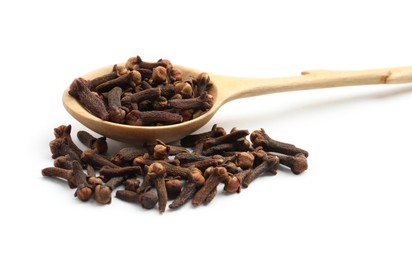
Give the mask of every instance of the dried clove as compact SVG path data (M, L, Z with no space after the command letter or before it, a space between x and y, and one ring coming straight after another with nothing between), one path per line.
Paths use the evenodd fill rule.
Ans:
M126 179L125 184L125 189L127 190L134 191L136 192L140 186L140 181L138 179L134 178L129 178L131 179Z
M111 194L114 189L119 186L124 182L124 178L120 176L121 177L114 177L109 180L106 184L97 185L95 188L95 199L98 203L103 204L110 204L111 202Z
M193 88L191 84L187 81L183 82L175 82L173 86L174 86L174 90L175 94L179 94L183 97L181 98L189 98L193 97Z
M107 95L107 99L110 117L110 121L117 123L123 123L125 117L127 112L129 110L121 105L121 101L122 89L119 87L115 87L109 91Z
M169 107L176 109L182 110L193 109L199 109L203 111L209 110L213 105L213 97L212 95L207 93L208 92L204 92L201 96L195 98L183 99L179 100L177 99L169 100Z
M76 197L82 201L86 201L90 199L90 198L93 194L93 189L89 183L88 184L86 176L84 173L81 164L77 161L73 161L73 174L76 181L77 187L77 189L75 193L75 197Z
M165 184L166 170L164 166L162 164L158 163L154 163L149 166L148 174L147 172L147 174L152 182L153 182L156 188L158 194L159 212L162 213L165 211L168 198L168 196Z
M93 136L89 133L85 131L78 131L77 133L77 137L81 143L82 143L89 148L99 154L104 154L107 152L108 148L106 137L101 137L97 138Z
M106 165L101 167L99 172L105 182L106 182L112 178L116 177L120 177L127 178L135 177L142 174L142 170L141 167L137 166L128 166L112 168L112 167Z
M100 155L93 150L84 150L81 156L81 160L84 162L96 167L108 166L114 168L120 167L109 160Z
M46 176L56 178L58 178L66 180L70 188L75 188L77 187L77 183L75 178L74 177L73 172L72 170L55 167L48 167L41 170L43 176Z
M211 192L217 187L219 183L224 181L227 177L228 175L227 170L223 167L218 167L214 168L211 174L206 180L203 186L196 193L192 201L192 206L197 206L204 202L207 197L209 194Z
M171 179L166 179L165 184L168 199L175 199L181 192L183 186L182 181L182 180L175 178Z
M277 156L279 159L280 164L284 165L290 168L293 173L295 174L299 174L303 172L308 169L307 159L305 155L301 153L299 153L294 156L278 155Z
M82 143L91 148L83 151L79 157L70 144L74 143L70 136L71 126L62 125L54 129L55 139L49 143L55 167L43 168L42 175L66 180L70 188L76 188L75 196L83 201L87 201L94 195L95 201L101 204L108 204L112 202L111 193L119 186L124 184L124 190L118 190L116 195L119 199L140 204L145 208L153 208L158 203L159 212L164 212L169 199L174 201L169 205L169 209L176 209L182 206L190 200L195 207L201 204L207 205L217 196L219 183L224 184L223 190L227 193L240 193L241 187L246 188L259 176L265 173L276 174L279 164L289 167L294 174L299 174L307 169L307 159L304 153L294 153L303 149L288 144L282 143L275 149L270 138L261 130L253 131L250 137L253 142L253 149L250 142L246 138L249 133L247 130L238 130L234 127L228 135L223 128L214 125L211 131L189 136L181 140L181 143L193 148L190 150L183 147L166 144L159 139L155 145L143 145L143 147L130 147L122 148L112 156L98 154L107 152L107 143L105 137L97 138L84 131L78 131L78 137ZM87 175L82 169L86 169Z
M244 178L242 182L242 187L247 188L253 180L255 180L257 177L266 172L270 172L274 174L276 174L277 169L279 162L279 158L275 156L272 156L268 158L255 168L254 169L250 169L248 173Z
M117 191L116 192L116 197L124 201L141 204L143 208L150 209L154 208L158 201L158 197L156 192L151 191L147 191L142 193L138 193L133 191L127 190L119 190Z
M241 138L231 143L224 143L214 146L202 151L202 155L208 156L216 154L224 154L225 152L240 151L248 151L250 147L250 143L247 139L243 138Z
M184 164L181 165L181 166L186 168L193 167L200 169L202 171L203 171L209 167L214 167L218 165L218 161L217 160L212 158L209 158L205 160L201 160L188 163Z
M134 159L139 156L143 156L146 152L147 154L147 149L142 147L126 147L121 149L111 158L111 162L119 166L124 166L131 165Z
M305 155L306 158L310 154L306 151L302 149L298 148L294 145L287 143L280 142L272 139L265 133L264 129L259 129L261 130L257 130L253 131L250 137L254 147L256 147L260 146L266 151L271 152L275 152L288 155L292 155L293 156L299 153L301 153Z
M232 143L239 139L247 136L248 134L249 136L249 131L247 130L239 130L235 129L228 134L221 136L213 138L209 138L205 140L203 144L203 148L206 149L210 148L210 147L225 143Z
M240 181L236 176L232 174L228 174L228 175L224 182L225 183L224 190L229 193L239 193L241 189L240 188Z
M207 92L213 86L208 75L204 73L199 74L194 81L190 76L184 77L181 70L173 66L169 60L165 59L161 59L156 62L151 62L143 61L140 56L134 56L129 58L124 66L114 65L112 71L104 75L88 80L81 78L76 78L72 83L69 89L69 94L75 98L91 113L104 120L109 120L115 123L143 126L151 126L175 124L192 119L201 114L200 111L205 111L210 109L213 105L213 96ZM169 120L158 120L149 122L141 122L135 111L145 112L164 111L166 110L175 116L168 115ZM177 99L175 95L180 95L181 98ZM154 117L159 119L159 114ZM194 95L199 92L201 90L201 94ZM153 115L149 114L146 116L150 117ZM129 111L134 111L130 115Z
M70 155L67 154L63 156L58 156L54 161L54 167L63 168L63 169L67 169L71 170L72 168L72 159Z
M102 93L103 92L107 92L114 88L115 87L119 87L123 89L125 89L129 87L136 87L136 85L140 84L141 80L142 80L141 75L139 72L134 70L135 71L130 71L116 78L102 83L95 88L96 92Z
M82 151L73 141L71 137L71 125L62 125L54 129L54 134L57 140L59 138L64 138L69 147L80 157Z
M251 152L240 152L235 154L235 164L243 170L248 169L253 167L255 157L254 156Z
M204 184L205 180L202 173L199 169L195 168L191 168L191 177L187 180L180 193L176 198L169 206L169 208L174 209L176 209L182 206L193 197L197 190Z
M199 155L191 153L180 153L175 155L175 158L180 161L181 164L185 164L197 161L200 161L210 159L210 157L206 156Z
M183 121L182 116L178 114L165 111L145 111L131 110L126 116L126 123L130 125L139 126L165 125L175 124Z
M76 78L70 86L69 94L79 100L82 105L94 115L98 117L103 120L109 120L110 116L108 112L102 99L93 94L90 90L88 85L88 81L82 78Z
M52 154L52 158L55 159L59 157L60 156L69 156L70 160L73 160L80 161L80 159L76 152L68 145L65 138L59 138L52 140L49 144L50 150Z
M157 87L158 88L151 88L140 91L133 94L124 96L121 100L122 103L139 103L145 100L155 100L161 96L161 88Z
M220 127L216 124L214 124L211 130L203 133L189 135L185 137L180 140L180 144L185 147L193 147L197 144L195 143L200 143L208 138L215 138L221 136L226 135L226 132L224 128Z

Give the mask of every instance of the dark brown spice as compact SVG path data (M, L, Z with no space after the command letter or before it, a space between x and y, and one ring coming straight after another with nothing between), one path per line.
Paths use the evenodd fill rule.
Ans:
M288 155L295 155L299 153L301 153L305 155L306 158L310 154L306 151L302 149L298 148L294 145L287 143L285 143L274 140L267 135L263 129L259 129L261 130L257 130L253 131L250 137L254 147L256 147L260 146L266 151L271 152L275 152Z
M143 156L146 152L147 154L147 149L143 147L127 147L120 149L111 159L111 161L115 164L119 166L124 166L131 165L134 159L139 156Z
M307 161L307 159L305 155L301 153L299 153L294 156L278 155L277 156L279 159L280 164L284 165L290 168L293 173L295 174L299 174L307 170L308 166Z
M140 91L133 94L124 96L121 100L122 103L139 103L145 100L151 100L151 101L155 100L161 96L161 89L158 87L154 88L151 88L143 90Z
M165 211L167 203L168 197L168 196L165 184L166 170L164 166L162 164L158 163L154 163L149 166L148 174L147 172L147 174L152 182L153 182L157 191L158 197L159 208L159 212L162 213Z
M127 112L129 112L129 110L121 105L121 101L122 89L119 87L115 87L109 91L107 95L107 100L109 111L110 117L110 121L117 123L123 123L125 117Z
M114 88L115 87L119 87L123 89L136 87L136 85L140 84L141 80L142 80L141 75L138 71L130 71L125 74L120 76L116 78L102 83L95 88L96 92L103 93L103 92L107 92Z
M120 167L113 168L109 166L102 166L99 172L105 182L106 182L112 178L117 177L121 177L128 178L135 177L139 175L142 175L142 171L141 167L137 166L128 166Z
M240 182L238 178L234 175L232 174L228 174L228 177L225 179L224 184L225 182L224 190L229 193L239 193L241 189L240 188Z
M270 172L274 174L276 174L277 168L279 163L279 159L277 157L274 156L270 157L255 168L250 170L249 172L244 178L242 182L242 187L247 188L253 180L255 180L257 177L266 172Z
M82 78L78 78L74 80L70 86L69 94L79 100L82 105L94 115L98 117L103 120L109 120L110 116L108 112L102 99L95 95L91 92L88 85L88 81Z
M226 132L224 128L220 127L216 124L214 124L211 130L203 133L189 135L185 137L180 140L180 144L185 147L193 147L198 143L203 141L201 140L205 140L208 138L213 138L221 136L226 135Z
M125 74L127 71L125 67L117 65L114 65L112 71L109 73L95 78L89 81L89 86L91 91L95 91L95 88L99 85L103 83L114 79L120 76Z
M202 151L202 155L208 156L216 154L224 154L225 152L240 151L248 151L250 148L250 143L247 139L243 138L241 138L231 143L225 143L214 146Z
M89 148L99 154L104 154L106 153L108 149L108 145L106 139L106 137L101 137L97 138L93 136L89 133L83 130L84 131L78 131L77 133L77 137L81 143L82 143Z
M241 138L245 137L249 135L249 131L247 130L239 130L235 129L228 134L221 136L213 138L209 138L205 140L203 144L203 148L206 149L210 148L210 147L225 143L232 143Z
M82 151L73 141L71 135L71 125L62 125L54 129L54 134L57 139L60 138L64 138L69 147L79 156L81 155Z
M210 192L211 192L217 187L219 183L224 181L227 178L228 174L225 168L223 167L215 167L211 175L206 179L205 183L199 191L197 191L192 201L192 206L197 206L204 202L205 198L206 199Z
M76 152L67 144L66 139L67 138L59 138L52 140L49 144L50 150L52 154L52 158L55 159L58 157L63 156L69 156L70 160L73 160L80 161L80 159Z
M183 186L182 181L182 180L175 178L171 179L166 179L165 184L168 199L175 199L181 192Z
M206 73L198 74L197 80L193 80L191 75L184 79L180 69L173 66L169 60L161 59L156 62L147 62L142 60L140 56L135 56L128 59L125 66L114 65L112 71L104 75L88 80L82 78L78 78L73 81L69 89L69 94L75 98L92 114L104 120L109 120L115 123L125 124L140 126L151 126L175 124L190 120L199 115L201 111L205 111L209 109L213 106L213 96L208 93L212 85L209 77ZM159 120L150 121L140 120L136 112L128 113L132 111L148 112L166 111L175 115L166 115L169 119L163 118L159 118L159 115L154 116ZM180 95L178 100L175 95ZM153 119L149 113L148 117ZM126 115L129 116L125 121ZM197 96L194 94L200 92Z
M156 192L151 191L147 191L142 193L138 193L133 191L127 190L120 190L116 191L116 197L120 199L121 200L133 203L141 204L143 208L150 209L154 208L156 205L158 201L158 197Z
M204 185L205 179L202 173L199 169L195 168L191 168L191 177L186 181L184 186L183 186L182 190L175 200L169 205L169 208L174 209L176 209L182 206L193 197L196 192L200 187Z
M201 96L193 98L185 99L178 100L178 99L169 100L169 107L176 109L182 110L193 109L199 109L203 111L209 110L213 105L213 96L209 94L205 91Z
M184 164L180 165L185 168L194 167L199 169L202 171L203 171L209 167L214 166L212 167L218 166L218 162L216 159L210 158L209 159L197 161L191 162Z
M75 194L81 201L87 201L94 195L95 201L102 204L108 204L112 202L111 193L119 186L124 184L126 190L118 190L115 196L120 199L141 204L145 208L153 208L158 202L160 213L164 212L169 199L174 200L168 207L175 210L191 200L193 206L206 205L212 201L218 193L218 184L224 183L223 190L228 193L240 193L241 187L247 188L256 178L265 173L276 174L279 163L289 167L293 173L298 174L307 169L307 157L302 153L287 155L303 149L281 142L274 150L269 136L262 137L262 130L253 131L251 137L254 142L254 150L250 147L250 143L246 138L248 131L233 129L228 135L223 128L214 125L211 131L189 136L180 142L194 147L192 152L183 147L166 144L159 139L155 145L145 145L141 147L128 147L120 149L116 154L111 157L98 153L107 151L107 143L105 137L96 138L84 131L79 131L78 136L82 143L91 148L82 152L80 158L69 143L74 143L70 136L71 126L62 125L54 129L55 139L49 143L55 167L43 168L42 175L66 180L70 188L77 188ZM276 154L268 152L276 150ZM87 175L83 172L86 167ZM280 150L287 154L280 154Z
M86 167L87 177L87 182L94 188L98 185L104 184L102 178L96 176L96 173L93 167L93 166L88 164Z
M253 167L254 161L254 155L250 152L240 152L235 154L235 164L243 170Z
M68 169L72 170L72 159L70 155L67 154L63 156L58 156L54 161L54 166L59 168Z
M167 70L166 68L161 66L156 66L158 67L153 68L152 75L152 79L155 84L161 84L167 81L168 79L168 75Z
M193 86L188 81L182 82L178 81L180 82L175 82L173 86L174 86L174 92L175 94L179 94L183 97L182 98L188 99L186 98L192 98L193 96Z
M75 188L77 187L77 183L75 177L74 179L73 171L68 169L64 169L56 167L48 167L41 170L43 176L45 176L62 179L66 180L70 188Z
M111 202L111 194L114 189L119 186L124 182L124 178L122 177L113 177L105 184L97 185L95 189L95 200L101 204L110 204Z
M130 178L125 181L125 190L128 190L136 192L138 189L140 185L140 181L138 179L134 178Z
M81 164L77 161L73 161L73 174L76 181L77 187L77 191L76 189L75 195L78 199L82 201L86 201L90 199L90 198L93 194L93 189L91 185L87 182L87 178L83 171Z
M81 158L82 161L95 167L97 167L99 168L106 165L107 166L114 168L120 167L119 166L111 162L111 161L100 155L93 150L86 150L84 151L83 152Z
M132 110L127 114L126 119L126 123L130 125L141 126L146 126L163 125L167 125L179 123L183 120L181 115L165 111L144 111Z
M175 155L175 158L180 161L181 164L185 164L197 161L200 161L210 159L210 157L206 156L199 155L191 153L186 153L186 152L184 153L179 153Z

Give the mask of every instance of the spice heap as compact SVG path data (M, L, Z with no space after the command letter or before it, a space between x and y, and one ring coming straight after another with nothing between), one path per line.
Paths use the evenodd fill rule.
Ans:
M117 123L140 126L151 126L175 124L192 119L202 112L210 109L213 105L213 96L208 93L213 85L207 73L201 73L194 78L183 78L182 72L168 60L162 59L156 62L146 62L137 56L129 58L125 65L114 65L112 71L105 75L89 80L82 78L77 78L70 84L69 94L78 100L84 108L94 115L102 119Z
M144 208L150 209L158 206L160 213L164 212L169 201L169 209L176 209L190 201L193 206L210 203L217 194L219 184L224 184L222 192L237 193L246 188L258 177L263 174L276 175L279 165L287 166L294 174L300 174L308 168L307 162L308 152L293 145L273 140L263 129L253 131L250 135L248 130L241 130L234 128L228 133L221 127L214 125L210 131L198 134L190 135L180 140L180 146L168 145L159 140L156 145L148 145L141 147L124 147L112 155L107 155L108 147L105 137L95 137L85 131L79 131L76 136L88 149L82 150L73 142L70 125L63 125L54 129L55 138L49 144L55 166L42 169L42 175L65 180L70 188L76 189L75 196L82 201L88 201L92 196L96 202L103 204L110 204L112 197L112 192L116 189L115 196L122 200L139 204Z

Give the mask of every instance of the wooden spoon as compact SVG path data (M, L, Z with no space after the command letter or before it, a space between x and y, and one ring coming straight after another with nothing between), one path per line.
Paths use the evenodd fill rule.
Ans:
M280 92L349 86L373 84L391 84L412 82L412 66L408 67L404 67L380 69L357 71L342 71L320 70L304 71L301 76L290 77L286 78L271 78L265 79L232 77L214 74L209 73L211 80L216 86L209 91L214 97L214 105L210 110L199 116L189 121L174 125L160 126L132 126L104 121L91 114L80 105L77 100L68 94L68 88L64 91L63 98L63 103L65 108L74 118L87 127L95 132L112 139L128 143L133 143L154 142L155 139L159 139L167 143L176 141L194 132L203 126L209 121L222 105L232 100L242 98ZM89 72L82 77L86 79L91 79L109 73L112 69L112 65ZM181 69L184 76L190 76L195 77L201 71L181 66L175 66Z

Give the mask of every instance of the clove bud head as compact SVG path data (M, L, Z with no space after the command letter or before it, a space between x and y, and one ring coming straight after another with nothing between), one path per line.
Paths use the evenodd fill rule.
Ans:
M78 187L75 193L75 197L82 201L88 201L91 197L93 195L93 191L90 187L86 186L82 186L84 187Z
M97 185L95 188L95 199L98 203L103 204L110 204L111 202L111 196L112 190L110 187L103 185Z

